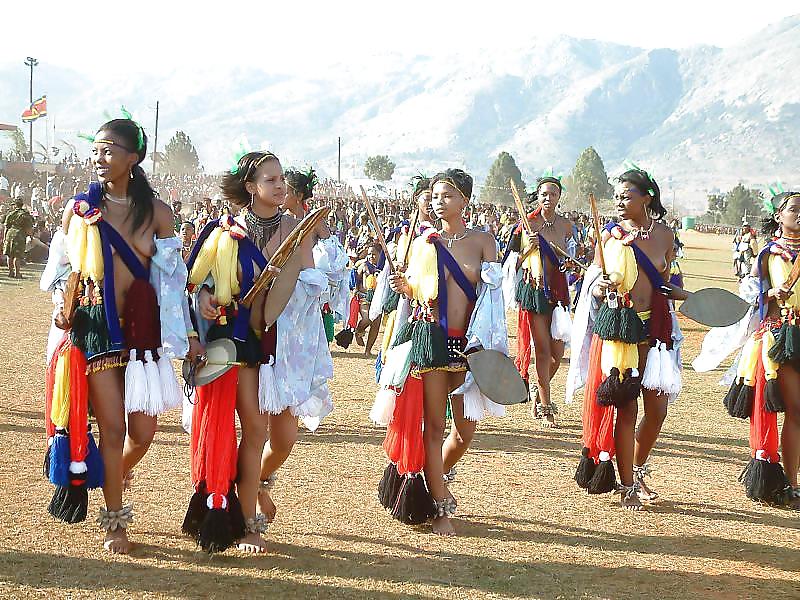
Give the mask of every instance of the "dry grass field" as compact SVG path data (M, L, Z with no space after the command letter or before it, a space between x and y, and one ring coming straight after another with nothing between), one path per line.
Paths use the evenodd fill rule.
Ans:
M408 528L391 519L377 503L375 488L386 462L381 447L384 431L369 424L367 415L374 393L372 362L359 356L357 348L334 352L336 371L333 387L336 409L315 434L304 432L279 477L275 493L279 516L268 532L269 554L252 558L234 551L208 558L179 529L190 493L188 437L181 429L178 411L164 417L152 449L137 469L133 489L125 497L135 505L136 519L129 533L136 546L130 556L106 556L93 518L73 527L55 521L45 512L53 489L40 473L45 443L43 420L44 346L50 310L49 299L36 288L38 273L27 269L25 282L0 278L0 440L0 597L172 598L219 597L330 598L800 598L800 515L752 503L736 480L748 457L747 424L724 414L718 372L703 375L684 370L684 393L671 409L652 460L656 468L652 485L662 496L641 514L623 513L613 496L590 497L571 480L580 450L580 405L561 406L560 428L546 431L530 419L527 404L513 407L508 418L483 421L473 447L462 462L453 490L459 501L456 538L438 539L425 528ZM711 285L734 288L727 239L690 232L684 236L688 257L683 263L689 290ZM704 329L686 321L685 367L697 353ZM90 493L90 516L102 505L101 493ZM566 363L554 383L557 396L562 396Z

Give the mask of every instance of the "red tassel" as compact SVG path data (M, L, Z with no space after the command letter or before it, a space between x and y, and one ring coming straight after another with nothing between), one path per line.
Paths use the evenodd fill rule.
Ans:
M70 399L69 426L70 457L72 462L84 462L88 454L88 437L87 433L88 413L88 379L86 373L87 364L84 354L76 347L70 344L66 350L69 354Z
M611 457L615 455L614 434L614 406L602 407L597 402L597 391L604 378L601 367L601 354L603 343L599 336L593 334L590 348L589 367L585 389L582 418L583 424L583 446L589 449L589 456L598 464L600 452L608 452Z
M759 352L756 368L756 373L753 408L750 420L750 429L749 440L753 458L757 452L763 451L764 457L771 463L777 463L781 460L778 452L779 440L777 414L766 410L765 399L766 378L761 355Z
M402 475L421 472L424 468L425 462L425 452L422 432L424 404L424 389L422 379L410 375L406 380L402 393L397 397L392 422L389 424L383 446L390 461L396 464L398 473Z
M357 328L360 315L360 302L357 294L353 294L350 301L349 311L349 315L347 325L351 329L355 329Z
M238 366L208 384L196 388L196 400L193 412L191 444L192 480L197 489L203 481L208 494L227 495L236 476L237 444L235 421L236 392L238 381Z
M261 345L262 355L266 361L271 357L276 358L277 334L277 324L273 322L273 325L269 327L261 337Z
M553 302L560 302L564 307L568 307L570 303L569 298L568 286L566 274L556 270L555 276L550 278L548 281L548 285L550 293L550 300Z
M668 299L662 294L655 289L651 296L651 300L649 330L649 337L650 341L658 340L667 344L667 349L672 349L672 320L669 308Z
M127 349L148 350L155 350L161 346L161 329L158 302L155 291L149 281L142 279L135 279L128 290L123 310L123 331Z
M515 365L524 380L528 381L528 374L531 361L531 335L530 312L519 308L518 312L517 343L517 355L515 359Z
M65 347L70 343L69 333L65 332L61 340L52 355L46 370L46 398L45 415L47 438L49 439L55 435L55 427L50 418L52 410L52 400L55 383L55 374L58 357L65 351Z

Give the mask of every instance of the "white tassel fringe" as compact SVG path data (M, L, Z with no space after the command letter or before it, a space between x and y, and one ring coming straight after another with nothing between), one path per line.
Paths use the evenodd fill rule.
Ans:
M558 340L566 343L570 341L571 337L572 321L568 311L559 303L553 310L551 320L551 336L554 340Z
M164 348L158 348L159 359L157 362L161 387L162 399L162 404L160 414L167 411L182 405L183 394L181 392L171 360L166 354Z
M142 412L150 416L156 416L161 412L164 405L161 383L161 379L158 367L155 360L153 358L152 351L146 350L144 353L144 367L147 383L147 398L145 404L145 408Z
M274 369L274 358L270 356L270 362L266 364L262 364L259 369L259 385L258 389L259 407L261 414L269 413L275 415L280 414L285 407L280 406L275 380Z
M394 389L387 387L382 387L376 394L375 400L369 414L370 419L376 424L382 426L388 426L392 419L397 395Z
M125 402L126 411L128 414L136 412L145 412L147 407L147 399L149 395L147 378L145 370L144 363L137 356L137 350L130 350L129 359L125 372L125 382L124 386Z
M642 380L642 387L649 390L659 390L661 381L661 354L659 350L660 342L656 342L656 345L650 348L647 355L645 368Z

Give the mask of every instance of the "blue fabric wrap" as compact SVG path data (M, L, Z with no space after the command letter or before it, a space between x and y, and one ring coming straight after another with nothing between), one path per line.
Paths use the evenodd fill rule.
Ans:
M652 262L647 256L634 242L629 245L633 249L634 255L638 265L641 266L645 274L649 280L654 290L658 291L660 287L665 284L663 278ZM607 223L604 228L609 233L618 225L613 223Z
M538 234L540 253L541 256L551 262L556 268L560 268L560 263L553 249L547 240L540 234ZM542 273L543 289L546 297L550 300L550 293L547 276L547 270L543 264Z
M257 247L253 241L248 238L243 238L239 240L238 249L238 259L242 269L242 278L240 282L240 297L244 297L252 287L254 282L254 263L262 272L267 266L268 262L261 251ZM249 331L250 309L240 303L238 306L238 313L233 325L233 336L235 340L242 341L246 341Z
M510 255L511 251L511 240L514 236L517 229L521 224L521 221L518 221L512 229L512 233L507 244L501 261L501 265L504 265Z
M451 273L454 279L466 296L468 301L471 303L477 302L477 293L452 255L443 245L440 240L433 240L437 251L437 265L439 284L438 298L439 310L439 325L444 331L446 337L448 334L448 323L447 319L448 305L448 294L447 290L445 269Z
M759 294L758 299L759 317L762 321L765 318L769 303L767 296L770 285L768 278L763 271L762 261L764 256L769 254L771 249L775 244L775 241L770 241L759 253L757 260L757 264L759 283ZM795 259L796 255L791 253L793 260Z
M189 272L191 272L200 250L202 246L219 223L219 219L215 219L207 223L196 240L187 260L187 267Z

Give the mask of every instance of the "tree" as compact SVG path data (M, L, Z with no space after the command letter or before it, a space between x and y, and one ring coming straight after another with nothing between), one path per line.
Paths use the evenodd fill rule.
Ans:
M707 196L707 221L715 224L723 220L726 210L726 197L724 194L714 193Z
M609 185L608 177L602 159L594 148L590 146L581 153L570 176L570 186L568 190L572 197L580 203L585 201L589 194L593 193L598 198L610 198L613 194L613 186Z
M514 200L509 180L513 180L517 189L522 196L524 201L525 185L520 171L512 155L504 151L499 154L490 168L480 195L480 202L498 203L514 206Z
M11 130L7 130L6 132L14 145L12 152L20 158L25 159L29 156L28 145L25 140L24 135L19 127Z
M166 146L165 151L161 158L160 166L166 171L173 174L192 174L198 172L199 162L197 153L188 135L182 131L178 130Z
M392 178L396 166L387 155L375 155L367 158L364 167L364 172L367 177L379 181L386 181Z
M759 190L746 188L742 183L740 183L725 194L724 200L725 206L725 222L731 224L737 225L742 223L743 219L752 220L758 218L760 214L763 200L763 194Z

